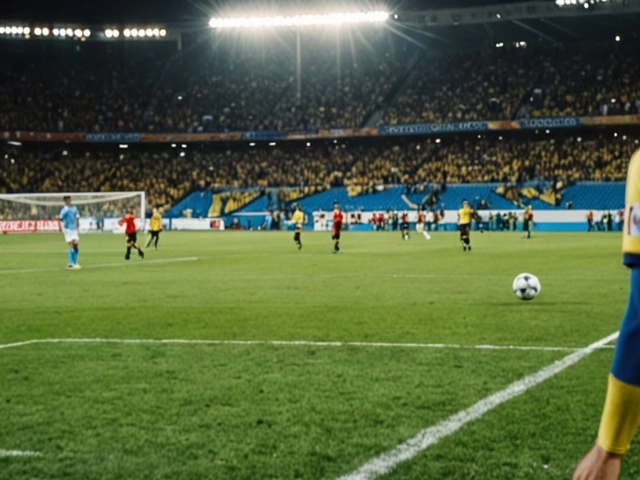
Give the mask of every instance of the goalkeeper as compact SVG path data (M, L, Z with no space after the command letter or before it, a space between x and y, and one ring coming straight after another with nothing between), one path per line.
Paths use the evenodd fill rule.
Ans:
M616 480L619 474L621 459L627 451L640 423L640 149L632 157L628 172L626 189L625 230L623 237L623 263L631 269L630 293L626 312L622 324L608 381L608 389L597 440L595 445L579 464L573 476L573 480Z

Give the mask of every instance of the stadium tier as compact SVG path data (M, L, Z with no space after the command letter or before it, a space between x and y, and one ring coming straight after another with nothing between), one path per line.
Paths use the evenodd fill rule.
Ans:
M583 43L558 46L537 43L526 48L508 47L426 52L417 44L386 30L362 30L355 45L350 36L303 36L300 70L296 70L296 54L288 46L296 44L293 34L284 32L282 41L270 48L249 43L242 45L221 38L214 49L197 45L178 54L165 44L129 45L125 44L38 42L23 44L19 50L0 49L0 58L6 67L0 73L0 131L81 132L170 132L301 131L318 128L340 128L469 120L508 120L519 118L637 114L640 95L635 79L640 75L640 54L633 42Z

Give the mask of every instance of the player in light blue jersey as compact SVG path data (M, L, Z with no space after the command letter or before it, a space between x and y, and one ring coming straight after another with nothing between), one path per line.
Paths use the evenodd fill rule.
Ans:
M64 199L65 206L61 210L59 219L65 239L69 247L68 256L68 269L80 269L81 267L77 264L79 252L78 244L79 240L79 220L80 216L77 207L71 205L71 196L65 196Z

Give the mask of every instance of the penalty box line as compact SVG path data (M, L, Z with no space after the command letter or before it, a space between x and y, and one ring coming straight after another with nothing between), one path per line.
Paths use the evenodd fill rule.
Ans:
M618 337L620 332L616 332L555 362L550 365L511 384L504 389L489 396L466 409L449 417L438 424L420 431L417 435L392 449L368 461L356 470L346 475L340 477L336 480L372 480L393 470L399 464L413 458L426 449L459 430L467 424L482 417L486 413L494 409L500 405L524 393L531 388L536 386L582 360Z
M591 345L585 349L578 349L567 347L500 346L492 345L425 344L409 343L324 342L302 341L252 341L230 340L190 340L170 339L164 340L142 339L38 339L0 345L0 350L36 344L53 343L97 343L146 344L202 344L318 346L338 347L343 346L380 347L477 349L486 350L514 350L573 351L575 352L546 368L511 385L504 390L485 399L466 410L446 420L440 424L422 431L417 436L383 455L368 462L355 472L340 479L359 480L372 479L393 469L399 463L409 459L446 436L450 435L467 423L481 417L485 413L512 398L572 365L596 350L609 347L607 343L617 338L618 332ZM0 450L0 457L42 456L41 452L14 450Z
M40 456L43 455L39 452L32 451L10 450L6 450L0 449L0 457L11 457L34 456Z
M181 258L176 258L158 259L135 261L100 264L93 264L85 265L82 269L108 268L113 267L121 267L125 266L157 264L196 261L202 259L202 257L185 257ZM67 270L66 268L43 268L39 269L26 269L4 270L0 270L0 275L4 275L26 273L32 273L47 272Z
M579 352L585 349L573 347L517 346L519 345L488 345L484 344L478 345L427 343L404 343L370 342L292 341L266 340L208 340L186 339L133 339L101 338L53 338L49 339L36 339L8 344L0 345L0 350L20 347L33 344L78 343L95 344L99 343L130 344L163 344L208 345L257 345L290 346L337 347L401 348L446 349L506 350L517 351L542 351ZM601 349L614 348L613 344L607 346L606 342L594 349Z

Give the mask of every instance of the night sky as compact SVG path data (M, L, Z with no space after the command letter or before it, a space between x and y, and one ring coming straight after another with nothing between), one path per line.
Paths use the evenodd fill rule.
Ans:
M327 1L293 0L153 0L90 0L83 2L76 0L0 0L0 19L30 22L38 21L59 22L78 22L92 24L98 24L106 22L192 22L208 18L217 14L236 14L240 11L247 15L265 9L285 11L295 9L308 11L317 8L320 3L325 9L330 5L343 9L351 9L358 6L368 9L384 6L393 10L409 10L432 7L447 7L505 3L518 3L526 0L366 0L331 0Z

